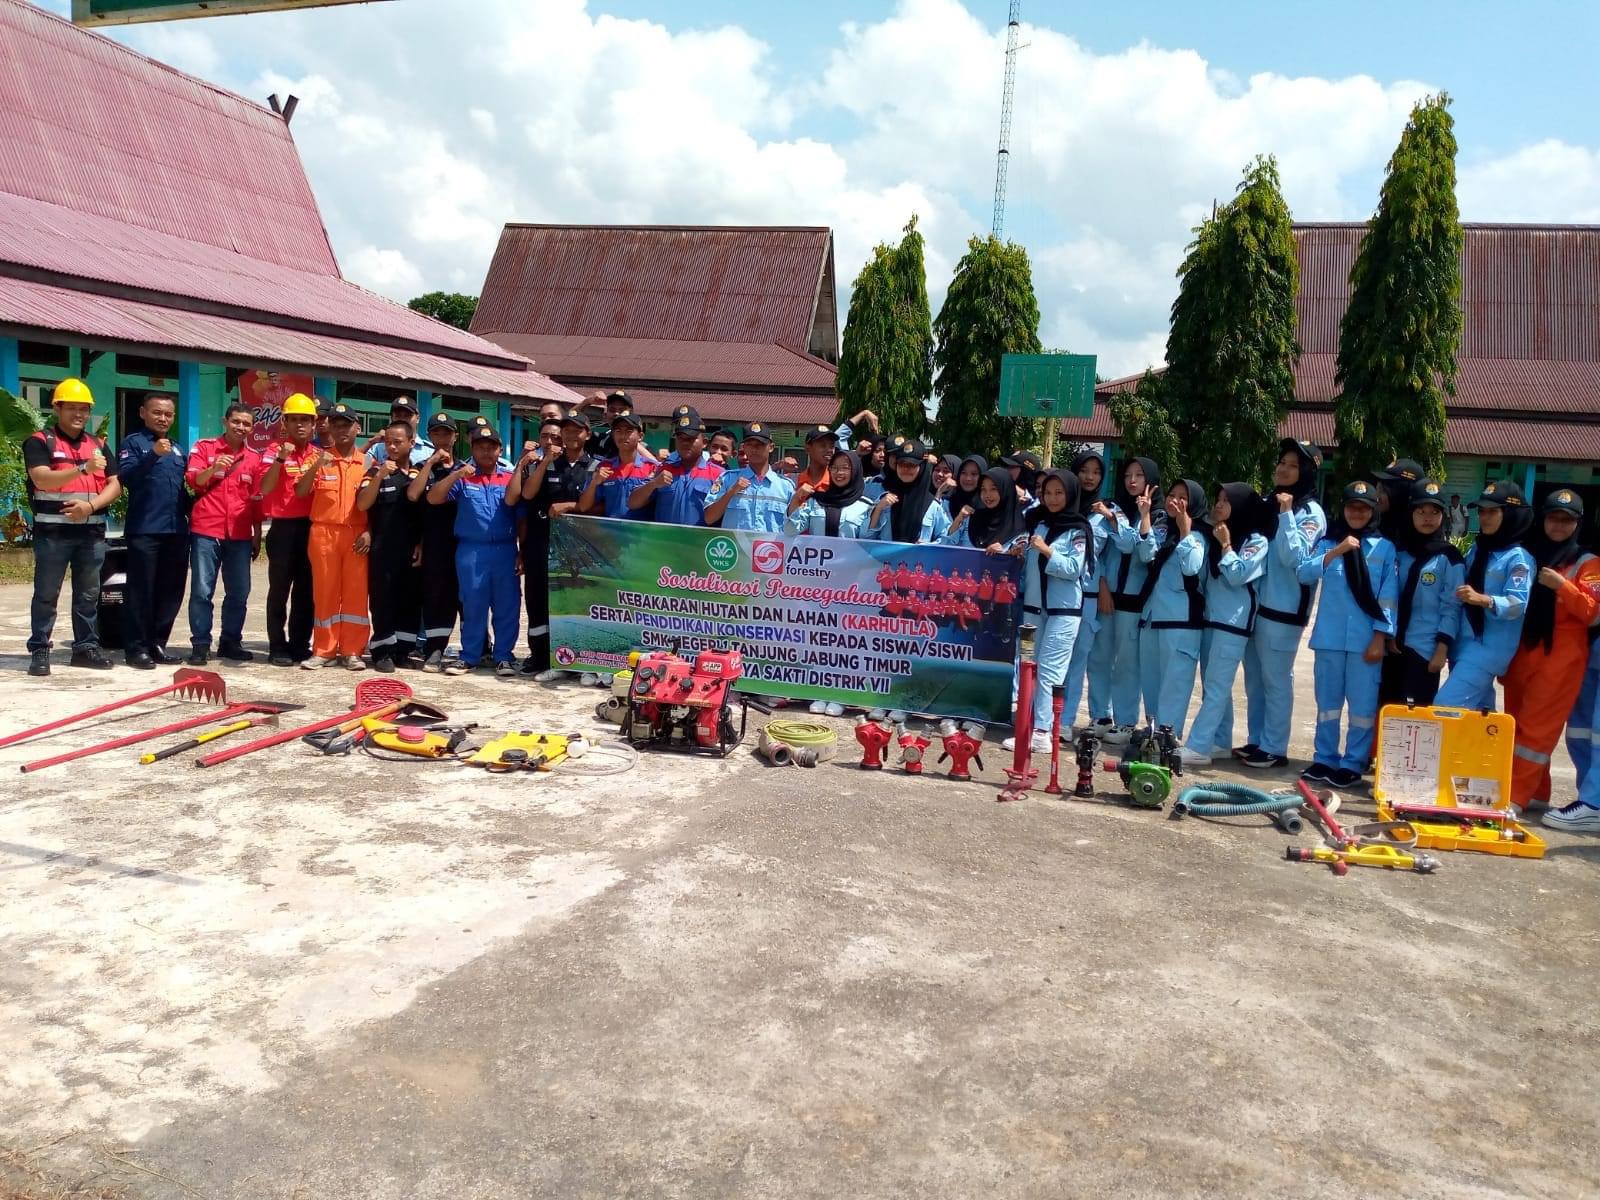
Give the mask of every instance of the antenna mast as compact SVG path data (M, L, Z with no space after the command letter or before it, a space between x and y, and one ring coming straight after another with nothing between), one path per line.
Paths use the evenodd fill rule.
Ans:
M1005 69L991 232L996 239L1002 234L1005 206L1010 142L1020 19L1020 0L1010 0Z

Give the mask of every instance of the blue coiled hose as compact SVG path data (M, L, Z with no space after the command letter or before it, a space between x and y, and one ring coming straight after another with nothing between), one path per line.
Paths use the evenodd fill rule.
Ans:
M1220 817L1262 814L1271 815L1280 827L1290 834L1301 832L1302 820L1298 812L1301 801L1296 794L1271 794L1246 785L1219 781L1202 786L1192 786L1183 790L1174 807L1174 816L1191 815L1202 817Z

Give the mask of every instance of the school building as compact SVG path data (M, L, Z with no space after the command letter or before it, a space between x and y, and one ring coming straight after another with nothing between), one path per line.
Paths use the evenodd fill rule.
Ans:
M277 421L282 400L295 389L349 402L363 413L366 434L383 427L394 395L413 394L423 409L487 415L509 436L544 399L576 400L575 394L539 373L520 355L381 298L342 278L290 130L293 105L258 104L173 69L19 0L0 0L0 386L49 412L51 389L64 376L82 377L95 395L95 419L113 444L138 425L137 404L153 390L177 397L176 437L185 444L220 433L222 411L235 399L252 405L263 428ZM8 513L16 498L0 499Z
M487 274L471 328L474 333L534 362L542 373L579 392L624 388L645 420L647 444L659 449L669 440L668 417L680 403L696 407L708 425L740 429L753 419L768 423L780 450L802 457L805 429L833 419L840 336L831 230L825 227L752 227L548 225L506 224Z
M1461 258L1463 330L1456 379L1457 395L1447 402L1446 491L1470 502L1489 479L1514 478L1536 501L1560 485L1583 494L1592 532L1600 509L1600 302L1600 227L1497 224L1466 224ZM1340 321L1351 297L1349 279L1365 223L1307 223L1294 227L1299 256L1298 337L1303 353L1296 370L1296 397L1281 432L1314 442L1336 459L1333 407ZM1107 409L1110 396L1136 386L1138 375L1100 384L1092 417L1062 422L1062 435L1076 441L1115 444L1119 435Z

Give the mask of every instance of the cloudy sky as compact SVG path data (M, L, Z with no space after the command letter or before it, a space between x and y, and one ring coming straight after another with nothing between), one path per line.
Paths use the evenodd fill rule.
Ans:
M752 5L742 0L389 0L302 13L230 17L127 28L114 36L165 61L259 100L274 91L302 98L293 126L346 276L400 300L429 289L477 291L504 221L825 224L835 228L842 299L874 242L895 236L913 211L930 241L929 284L936 307L969 235L989 228L1007 5L914 0ZM1161 360L1175 271L1191 227L1258 152L1278 155L1292 212L1302 221L1368 217L1385 164L1415 99L1443 87L1455 96L1463 219L1600 223L1600 89L1588 55L1600 41L1600 5L1530 1L1513 8L1483 0L1346 0L1338 6L1243 0L1220 6L1181 0L1091 4L1025 3L1005 233L1031 251L1047 346L1100 355L1102 374L1124 374Z

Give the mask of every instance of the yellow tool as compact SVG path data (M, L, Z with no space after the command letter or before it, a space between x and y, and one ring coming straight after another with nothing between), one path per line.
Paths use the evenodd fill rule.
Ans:
M265 723L258 719L247 719L234 722L196 736L181 744L163 751L147 753L141 756L138 761L142 765L147 765L178 753L199 747L226 736Z
M369 718L362 723L367 732L363 747L370 753L374 750L395 754L432 759L442 759L452 756L466 738L472 726L451 726L434 728L402 725Z
M545 734L525 730L506 734L490 741L464 760L469 765L481 766L492 772L499 773L526 770L548 771L568 757L569 736Z
M1286 860L1293 862L1310 862L1325 863L1333 866L1336 874L1343 874L1350 865L1413 871L1426 874L1438 869L1439 861L1431 855L1409 853L1390 846L1378 845L1364 845L1336 849L1324 846L1305 848L1291 846L1286 848Z

